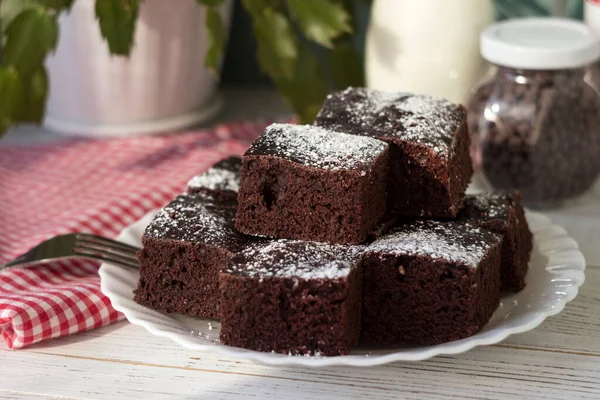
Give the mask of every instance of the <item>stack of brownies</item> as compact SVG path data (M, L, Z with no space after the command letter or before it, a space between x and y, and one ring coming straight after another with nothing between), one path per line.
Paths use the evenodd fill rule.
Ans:
M464 196L472 171L465 109L442 99L426 96L351 88L329 96L313 125L271 124L241 158L230 157L190 180L187 191L160 211L144 233L139 258L141 269L135 301L155 309L221 320L220 340L223 344L257 350L293 354L345 355L360 342L383 344L435 344L464 338L481 330L499 304L501 291L522 290L533 240L517 192Z

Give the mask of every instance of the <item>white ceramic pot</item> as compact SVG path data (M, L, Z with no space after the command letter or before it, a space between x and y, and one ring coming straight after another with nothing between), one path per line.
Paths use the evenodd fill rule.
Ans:
M368 87L376 89L414 92L444 97L454 102L466 102L472 89L489 68L479 53L479 35L481 30L493 21L493 6L491 0L455 0L451 1L431 0L375 0L371 12L371 19L366 38L366 78Z
M207 39L205 24L205 9L192 0L145 0L141 2L132 52L129 58L110 55L107 44L101 36L95 16L93 0L77 0L70 13L60 18L60 41L57 51L47 62L50 81L50 94L47 106L45 124L49 128L58 132L91 136L113 136L147 134L178 130L201 122L214 116L220 110L222 102L216 91L218 80L215 74L204 67ZM221 10L226 26L230 24L232 1L228 0Z

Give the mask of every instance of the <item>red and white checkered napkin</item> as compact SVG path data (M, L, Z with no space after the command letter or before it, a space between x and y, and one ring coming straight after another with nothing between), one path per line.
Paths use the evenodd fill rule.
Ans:
M229 154L241 154L267 124L263 122L226 124L209 130L167 136L121 139L105 141L70 139L54 145L0 148L0 264L13 259L49 237L67 232L89 232L113 238L125 227L142 217L149 210L162 206L183 190L189 178ZM108 298L101 293L97 263L82 261L70 262L56 262L35 268L24 269L18 268L0 272L0 330L9 348L17 349L43 340L95 328L120 320L122 316L112 308Z

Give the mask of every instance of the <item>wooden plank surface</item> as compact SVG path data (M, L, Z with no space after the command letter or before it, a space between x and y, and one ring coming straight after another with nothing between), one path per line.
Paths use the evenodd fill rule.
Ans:
M54 400L58 399L65 400L78 400L82 398L69 397L61 396L59 397L46 395L38 393L18 393L4 392L0 391L0 400Z
M2 350L0 369L0 399L50 398L71 399L205 398L210 399L346 399L447 398L476 399L534 398L547 399L600 399L600 299L596 294L600 284L600 268L587 268L587 281L578 297L560 314L550 319L533 331L511 337L501 344L479 348L461 355L440 357L417 363L396 363L380 367L362 368L342 367L315 369L307 368L262 366L250 362L229 360L215 354L196 352L181 348L167 339L152 336L142 328L124 322L89 332L36 345L20 351Z

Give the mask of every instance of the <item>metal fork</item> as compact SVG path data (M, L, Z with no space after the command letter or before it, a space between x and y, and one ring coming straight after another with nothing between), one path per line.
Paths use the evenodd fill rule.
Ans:
M17 266L26 266L58 259L68 259L70 258L100 260L131 268L139 269L139 265L136 257L136 253L139 249L135 247L99 236L82 233L73 233L56 236L41 243L23 255L8 263L0 266L0 271L9 268Z

